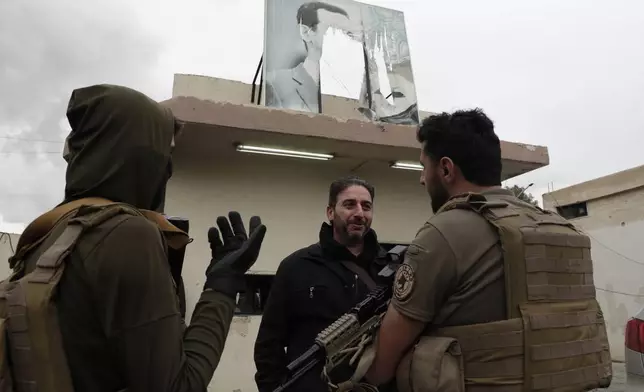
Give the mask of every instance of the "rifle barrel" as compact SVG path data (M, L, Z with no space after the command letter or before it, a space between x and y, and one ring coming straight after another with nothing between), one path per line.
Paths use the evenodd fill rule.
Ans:
M314 367L319 363L319 359L311 357L312 358L308 358L308 362L300 367L292 376L287 378L286 381L279 385L273 392L283 392L287 390L291 385ZM302 361L307 360L302 356L297 359L301 359Z
M304 364L312 359L317 359L318 354L321 354L322 348L317 344L312 345L307 351L299 356L294 360L288 364L287 368L288 374L292 373L298 369Z

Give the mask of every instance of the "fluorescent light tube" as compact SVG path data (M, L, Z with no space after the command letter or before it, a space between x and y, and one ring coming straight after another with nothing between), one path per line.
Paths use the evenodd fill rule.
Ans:
M392 163L390 167L398 169L412 170L417 171L422 171L423 167L419 164L408 162L397 161L397 162Z
M281 149L264 147L245 145L240 144L236 146L236 151L251 153L269 155L290 157L310 159L317 160L329 160L335 157L330 154L315 153L300 151Z

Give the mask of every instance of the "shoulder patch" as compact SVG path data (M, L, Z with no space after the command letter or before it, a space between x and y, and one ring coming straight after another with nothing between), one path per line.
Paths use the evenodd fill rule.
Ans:
M393 289L395 299L399 301L403 301L408 298L413 290L415 283L415 273L413 269L409 264L404 263L399 266L396 273Z

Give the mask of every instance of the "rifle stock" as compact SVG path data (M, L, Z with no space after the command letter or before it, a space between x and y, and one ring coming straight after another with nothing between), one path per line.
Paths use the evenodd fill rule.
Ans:
M320 363L324 361L327 370L331 370L338 365L347 361L352 362L361 352L353 349L364 343L365 336L371 336L380 326L382 317L387 309L392 292L393 277L404 256L408 246L397 245L387 253L388 262L378 275L387 279L387 284L381 285L372 290L365 299L360 302L317 335L313 345L305 352L288 365L285 381L272 392L284 392L296 381Z

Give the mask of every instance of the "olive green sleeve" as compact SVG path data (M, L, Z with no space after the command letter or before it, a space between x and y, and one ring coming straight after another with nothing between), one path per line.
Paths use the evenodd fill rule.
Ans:
M214 372L221 358L235 309L235 303L230 297L214 291L205 291L201 295L193 313L190 324L187 329L183 341L186 361L192 364L199 373L199 379L208 380L208 384L212 378ZM175 380L175 386L170 390L175 391L194 391L189 387L193 384L192 380L186 378L190 373L179 375L180 379Z
M85 264L93 267L89 274L96 293L96 312L113 353L115 363L120 365L128 392L158 391L179 392L206 391L221 357L234 311L234 301L217 292L203 292L197 304L189 326L186 330L180 316L177 298L165 252L164 243L157 228L145 219L133 217L120 224L99 245Z
M398 267L393 287L393 295L391 303L398 312L414 320L427 323L433 322L436 315L446 299L454 289L457 281L456 262L455 256L451 248L440 231L430 223L426 223L420 230L405 254L404 262Z

